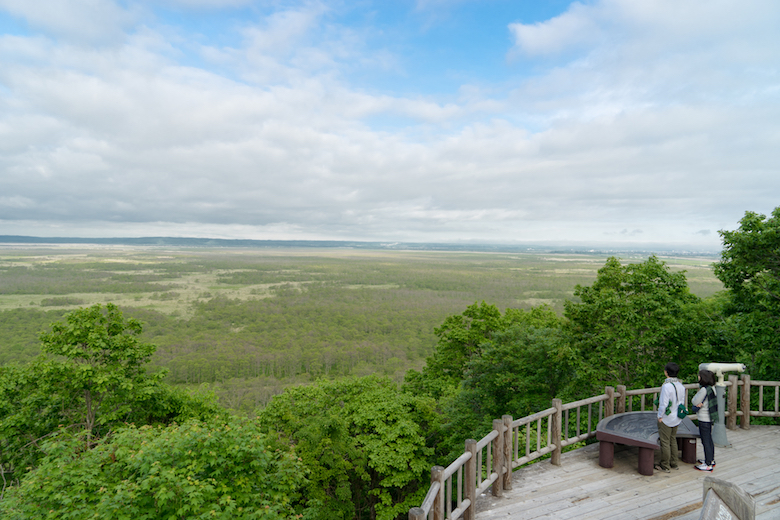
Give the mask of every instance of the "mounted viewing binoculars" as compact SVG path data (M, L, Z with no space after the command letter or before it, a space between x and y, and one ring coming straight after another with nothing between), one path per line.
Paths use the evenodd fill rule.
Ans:
M746 366L744 364L736 363L701 363L699 366L699 370L708 370L714 373L718 377L717 386L725 386L724 377L723 372L738 372L742 373L746 370Z
M731 444L727 440L725 424L725 388L727 384L724 380L724 372L744 372L746 368L745 364L735 363L701 363L698 370L708 370L714 373L718 379L715 388L719 413L718 414L718 422L713 424L712 435L714 444L723 447L731 447ZM730 391L736 392L736 387Z

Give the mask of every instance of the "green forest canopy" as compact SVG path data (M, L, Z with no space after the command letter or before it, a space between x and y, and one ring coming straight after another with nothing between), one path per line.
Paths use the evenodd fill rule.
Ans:
M325 250L248 250L144 248L70 248L5 249L0 256L0 341L0 363L28 361L40 352L38 334L69 311L92 304L112 302L144 323L144 339L158 345L151 366L168 369L166 382L191 387L209 383L226 406L249 414L285 387L323 377L358 376L379 373L401 381L408 370L421 368L436 346L435 328L476 301L487 301L501 309L530 309L546 303L561 315L577 284L590 284L606 257L602 255ZM696 295L708 296L723 288L712 272L710 258L680 258L669 261L675 271L684 269Z
M419 369L407 371L403 384L381 374L357 377L337 358L327 370L316 357L307 364L298 360L287 375L267 371L244 379L320 377L307 385L291 387L251 413L256 419L242 419L215 402L213 393L191 394L161 365L152 339L174 334L169 319L188 324L187 334L205 343L229 330L238 341L224 352L249 350L257 322L273 308L246 306L276 300L302 316L298 322L339 320L339 313L328 314L320 300L367 290L330 283L284 281L272 296L242 299L215 295L199 297L190 319L145 311L161 321L142 331L136 317L126 318L115 305L81 307L41 336L43 354L26 363L0 365L0 463L4 480L0 511L4 518L159 518L242 518L401 519L410 505L418 504L427 489L427 473L433 464L448 464L468 437L479 438L492 419L508 413L518 417L548 406L552 396L573 400L603 390L603 385L657 386L664 362L676 359L686 380L694 381L697 364L705 359L744 362L755 379L779 380L777 283L780 265L772 259L780 250L777 209L771 218L748 213L737 231L724 234L724 249L715 271L728 290L702 297L692 291L686 274L653 256L633 263L604 258L593 275L571 287L566 303L517 306L472 301L439 319L433 330L435 346L417 351ZM368 352L349 369L365 368L397 350ZM425 291L451 296L461 286L419 281ZM381 294L412 286L399 283L400 278L367 292ZM238 383L230 374L211 374L211 384ZM356 308L383 301L361 294L352 302ZM351 334L368 343L367 332L358 319ZM376 326L381 333L395 330L390 318ZM244 288L231 273L224 272L235 291ZM233 370L248 370L236 355ZM406 349L408 363L415 351Z

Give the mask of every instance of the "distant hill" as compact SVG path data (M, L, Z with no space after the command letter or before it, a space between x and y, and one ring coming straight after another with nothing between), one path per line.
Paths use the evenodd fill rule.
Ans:
M152 246L201 247L250 248L278 248L282 247L297 248L305 247L326 248L389 248L398 244L384 244L375 242L326 241L290 240L263 240L169 237L108 238L52 237L43 237L0 235L0 243L33 244L88 244L111 245Z
M652 254L683 256L703 256L717 255L719 251L690 250L673 246L649 244L645 245L599 247L555 245L465 243L427 243L348 241L314 240L266 240L170 237L102 238L62 237L41 237L10 235L0 235L0 244L28 244L32 245L51 244L73 244L179 247L208 248L329 248L374 250L378 249L391 250L500 252L510 252L574 254L617 254L621 253Z

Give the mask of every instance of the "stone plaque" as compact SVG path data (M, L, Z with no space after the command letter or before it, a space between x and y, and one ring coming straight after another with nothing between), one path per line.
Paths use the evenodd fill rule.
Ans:
M755 520L755 499L735 484L709 476L704 479L703 492L703 506L700 520Z
M711 489L707 494L699 520L741 520L736 515L721 499L714 490Z

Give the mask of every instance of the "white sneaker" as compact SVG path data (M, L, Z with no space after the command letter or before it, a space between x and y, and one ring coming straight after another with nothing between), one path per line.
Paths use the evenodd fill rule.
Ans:
M696 470L711 472L713 471L713 466L707 465L703 463L696 466L695 467Z
M706 463L704 459L699 459L698 458L697 463L702 465L706 465ZM716 466L716 462L713 459L711 466L714 468Z

